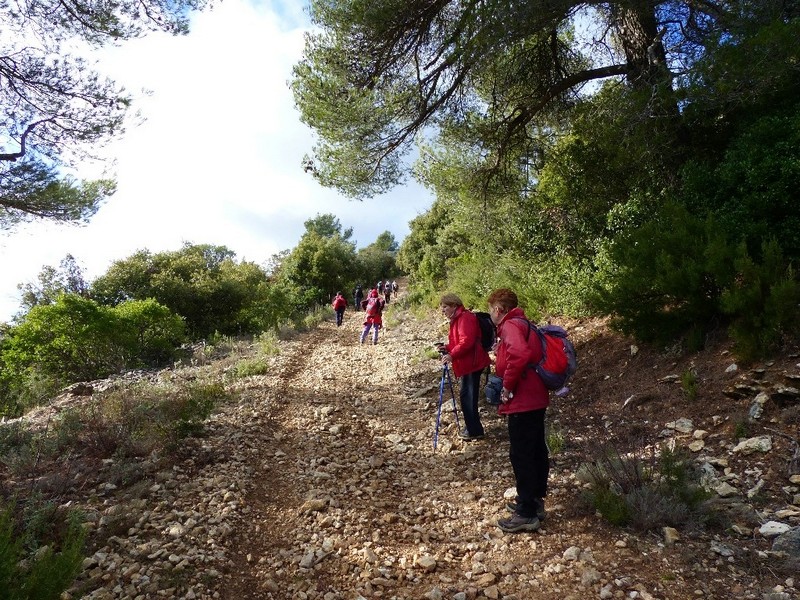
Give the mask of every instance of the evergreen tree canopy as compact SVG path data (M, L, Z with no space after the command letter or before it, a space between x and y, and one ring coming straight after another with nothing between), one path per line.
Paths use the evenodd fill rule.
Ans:
M214 333L231 334L256 331L276 324L257 320L254 309L262 304L269 293L267 275L260 266L247 262L236 263L234 252L223 246L187 244L178 251L153 254L146 250L140 251L125 259L114 262L105 274L96 279L91 286L91 296L103 304L115 306L129 300L154 299L185 319L188 331L194 338L202 338Z
M76 260L70 253L60 262L58 270L51 266L44 266L38 275L36 283L18 284L18 288L22 293L21 305L23 315L35 306L53 304L61 294L68 293L84 296L88 295L88 284L85 279L82 268L78 264Z
M283 287L288 290L295 311L303 311L314 306L324 304L338 291L345 291L355 279L356 267L355 243L350 241L352 229L343 230L338 218L330 214L320 215L305 222L305 232L294 249L281 259L280 265L277 270L277 279Z
M188 11L203 7L205 0L120 0L113 2L34 0L0 3L0 108L4 116L0 123L0 227L9 227L22 220L39 217L65 221L86 220L95 213L101 201L115 190L112 181L79 182L63 173L63 167L68 167L123 130L124 118L130 104L130 97L118 85L94 71L85 59L75 55L74 48L82 46L92 48L113 44L157 30L178 34L188 32Z
M321 32L308 35L304 59L294 67L293 91L303 118L320 136L309 169L321 183L358 198L384 191L404 178L402 159L418 136L437 131L457 138L478 152L485 177L496 178L508 170L518 170L520 158L535 162L550 131L603 82L617 82L647 98L626 116L632 127L647 122L654 143L671 145L682 134L679 116L697 87L719 89L713 96L721 107L772 88L787 73L786 64L797 64L797 44L752 42L769 26L781 40L796 39L798 2L779 0L703 0L622 0L600 3L557 0L458 2L450 0L311 0L311 16ZM714 57L732 55L728 60L738 60L736 49L746 49L749 67L732 89L724 86Z

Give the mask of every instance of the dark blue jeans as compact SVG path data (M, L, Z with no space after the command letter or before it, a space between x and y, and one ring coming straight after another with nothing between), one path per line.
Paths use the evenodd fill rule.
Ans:
M478 404L480 388L480 382L483 370L478 371L464 375L460 379L460 402L467 432L471 436L475 436L484 435L484 429L480 421L478 409Z
M336 322L337 326L341 326L343 321L343 318L345 310L344 308L335 311L336 313Z
M536 506L534 500L544 498L547 492L547 484L549 472L549 455L545 435L545 418L546 408L525 412L508 414L508 429L510 441L510 460L515 476L519 507L518 512L523 517L536 517Z

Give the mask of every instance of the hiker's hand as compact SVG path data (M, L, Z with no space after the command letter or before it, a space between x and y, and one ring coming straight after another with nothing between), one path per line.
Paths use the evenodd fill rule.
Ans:
M442 356L442 364L449 364L452 362L452 358L450 354L445 352Z
M505 404L509 402L513 397L513 392L512 392L504 387L501 392L501 402Z

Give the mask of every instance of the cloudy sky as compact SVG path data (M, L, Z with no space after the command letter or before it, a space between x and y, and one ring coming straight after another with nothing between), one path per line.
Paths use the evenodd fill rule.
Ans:
M344 227L352 227L359 246L370 244L383 231L389 230L399 242L408 232L408 222L427 209L432 200L428 192L413 183L365 202L352 201L316 184L300 167L302 156L313 146L312 132L300 122L287 82L303 48L303 34L310 26L301 2L223 0L214 9L195 16L190 35L177 38L155 34L103 53L99 67L137 96L136 106L145 120L108 148L119 189L86 227L56 226L37 222L0 234L0 321L8 320L19 308L18 283L33 282L43 265L57 266L67 253L73 254L90 280L105 272L111 263L144 248L154 252L179 249L183 242L227 245L241 259L262 263L279 250L294 248L304 230L303 223L318 214L333 213ZM99 165L85 165L86 175L97 175Z

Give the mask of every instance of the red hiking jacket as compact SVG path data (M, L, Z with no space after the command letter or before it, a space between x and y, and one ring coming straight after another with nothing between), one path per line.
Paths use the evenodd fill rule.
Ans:
M451 319L448 342L445 348L452 357L452 364L454 375L458 377L484 369L491 363L488 353L481 345L481 333L477 318L474 313L459 306Z
M496 374L503 378L503 387L513 392L513 399L498 406L498 414L505 414L530 411L549 407L549 392L532 365L536 364L543 358L539 339L534 332L530 332L524 312L518 307L508 312L497 326L498 337L500 342L496 350Z

